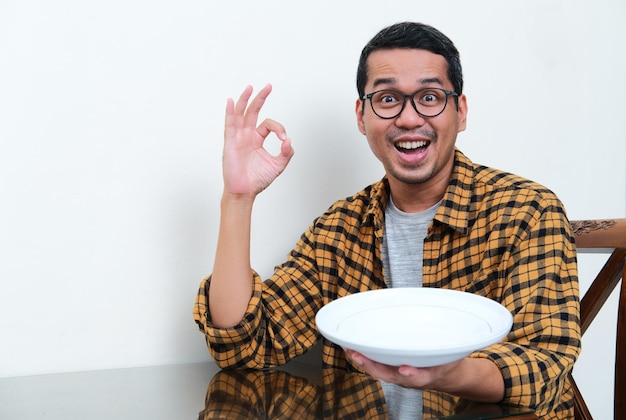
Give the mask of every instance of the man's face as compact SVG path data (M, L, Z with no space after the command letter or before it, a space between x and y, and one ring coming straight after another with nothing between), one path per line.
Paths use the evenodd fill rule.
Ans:
M391 119L382 119L373 112L370 101L366 99L364 113L361 100L356 101L356 113L359 130L365 135L374 154L382 163L392 186L401 184L405 186L414 185L427 188L431 185L448 183L454 160L454 150L457 134L466 128L467 105L465 95L460 95L459 100L459 109L456 108L454 97L450 96L444 111L435 117L423 117L419 115L408 100L400 115ZM365 89L365 94L384 89L393 89L409 95L422 88L428 87L441 88L452 91L453 87L447 75L448 67L444 57L425 50L415 49L389 49L374 51L368 58L368 79Z

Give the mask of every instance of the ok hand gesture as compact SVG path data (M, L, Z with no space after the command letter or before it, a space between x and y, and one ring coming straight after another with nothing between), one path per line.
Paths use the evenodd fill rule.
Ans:
M224 194L240 197L253 198L268 186L284 170L294 153L290 140L287 136L284 127L274 120L267 119L257 126L259 113L266 99L273 88L268 83L248 105L253 90L251 86L246 87L236 103L228 98L226 110L224 140L223 162ZM279 155L272 156L263 146L265 139L272 133L282 142Z

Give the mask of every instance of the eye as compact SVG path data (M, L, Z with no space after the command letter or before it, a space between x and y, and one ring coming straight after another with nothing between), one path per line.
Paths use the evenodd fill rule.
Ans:
M398 92L392 91L379 91L372 98L374 102L378 105L386 107L391 107L400 104L403 100L403 95Z
M382 90L375 93L372 97L372 104L375 108L382 109L395 108L402 105L404 101L404 96L402 93L391 90Z
M381 97L381 102L388 103L394 102L398 101L398 99L395 95L391 94L387 94L382 96Z
M428 90L426 91L422 91L417 93L416 98L418 102L424 105L431 106L441 104L445 96L443 92L436 90Z

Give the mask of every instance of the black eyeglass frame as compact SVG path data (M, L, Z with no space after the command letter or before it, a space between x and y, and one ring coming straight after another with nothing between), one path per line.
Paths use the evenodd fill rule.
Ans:
M411 104L415 111L423 118L430 118L435 117L444 112L447 106L449 96L453 96L455 99L455 104L458 111L458 101L459 93L441 88L420 88L412 94L404 94L403 92L393 89L383 89L372 92L361 97L362 103L362 112L364 112L365 102L369 98L370 106L375 115L382 119L393 119L398 117L403 111L406 105L407 99L410 99ZM437 113L433 115L428 115L424 114L418 110L414 100L416 94L422 91L426 91L429 90L435 90L442 91L445 95L445 102L443 108ZM385 91L398 93L398 94L403 97L403 102L399 111L396 115L389 117L384 117L378 114L374 108L372 98L376 94Z

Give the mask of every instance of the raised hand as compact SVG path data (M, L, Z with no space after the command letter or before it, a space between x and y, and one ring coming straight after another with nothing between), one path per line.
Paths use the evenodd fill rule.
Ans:
M247 86L235 104L233 99L228 99L226 110L224 140L223 163L224 193L236 196L253 198L268 186L284 170L294 153L291 143L282 124L270 119L264 120L261 124L257 125L259 113L272 88L268 83L248 105L253 90L251 86ZM263 146L266 138L273 133L282 142L279 154L275 156L271 155Z

